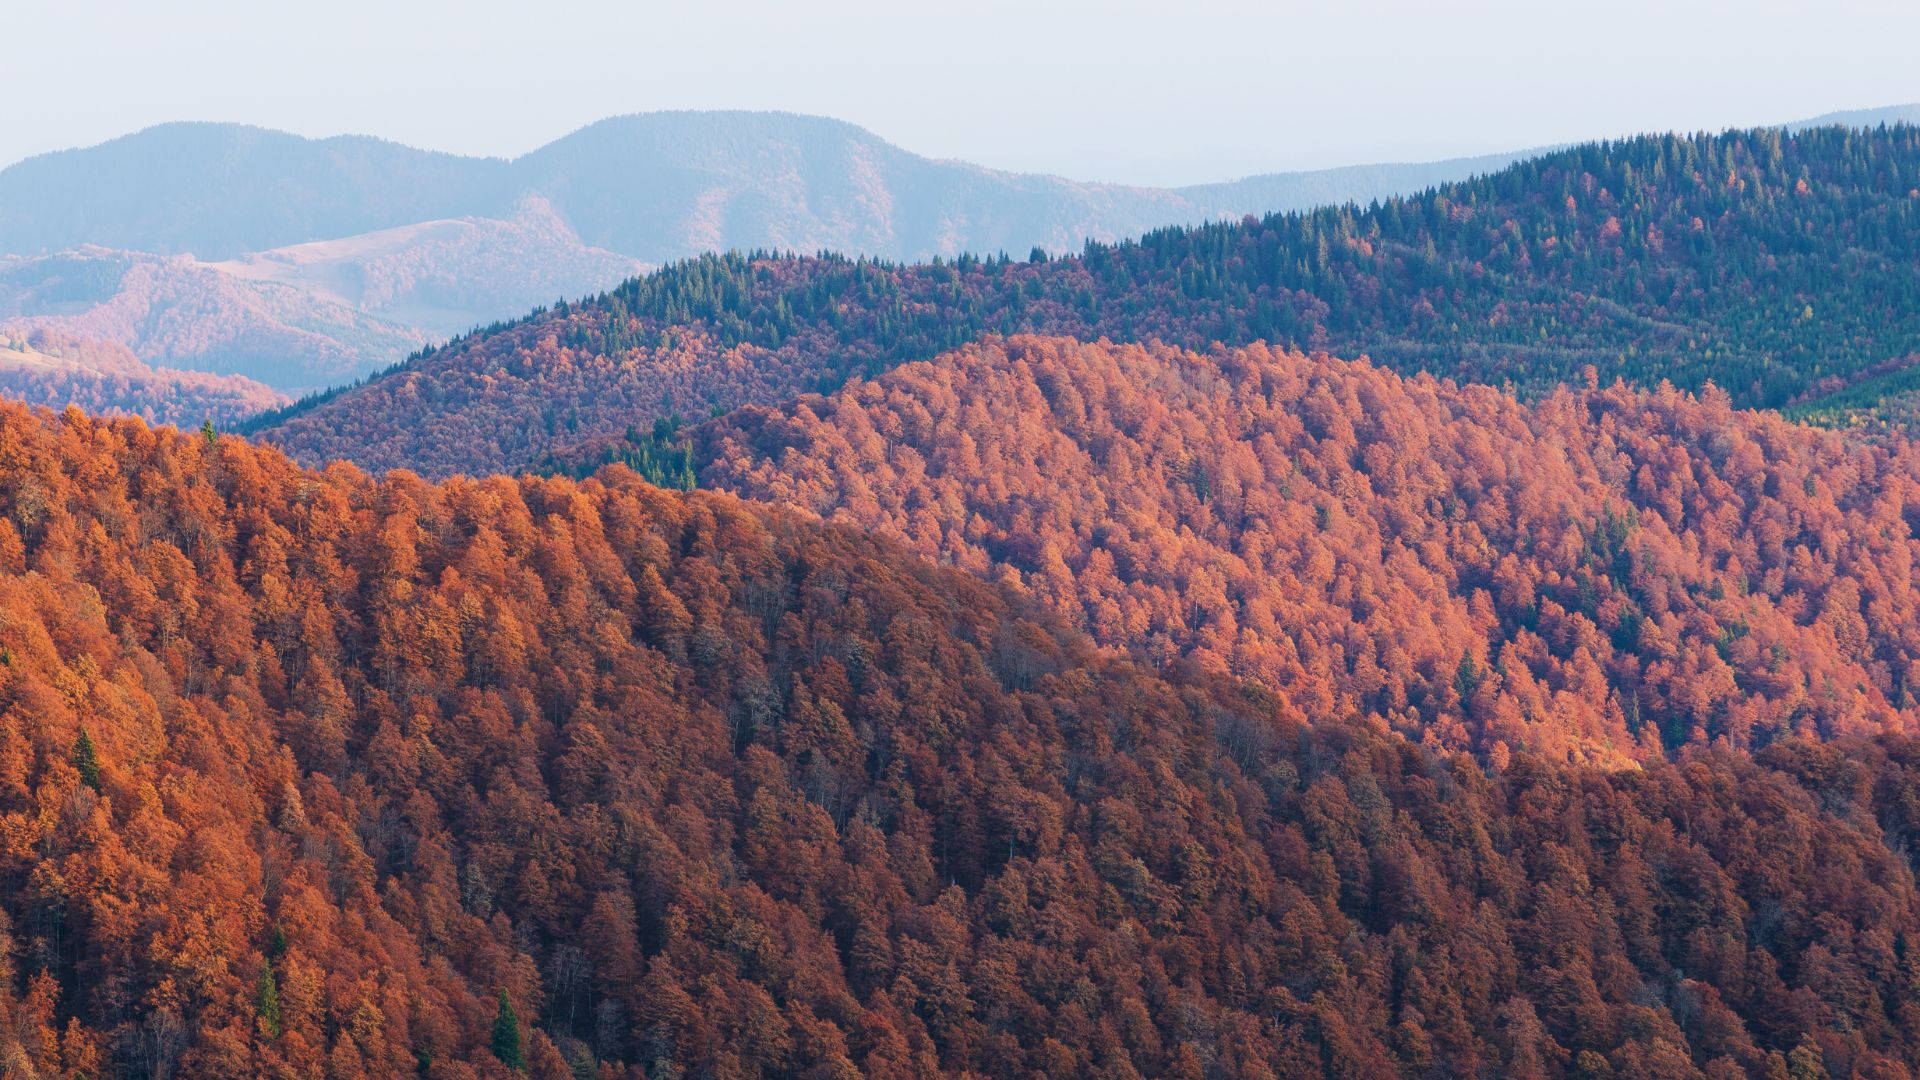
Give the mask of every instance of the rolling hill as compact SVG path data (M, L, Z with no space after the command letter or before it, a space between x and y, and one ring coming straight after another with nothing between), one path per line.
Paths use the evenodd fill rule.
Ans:
M237 279L291 287L313 297L316 303L337 303L443 340L563 297L581 295L645 270L639 262L583 243L543 198L527 197L507 217L443 219L253 253L207 265ZM368 356L384 367L398 357Z
M66 338L43 329L25 333L0 325L0 397L59 410L74 405L93 413L126 413L185 428L211 421L224 428L262 411L288 404L288 397L246 377L150 367L118 343Z
M1078 251L1087 240L1112 242L1164 226L1353 202L1366 204L1501 170L1542 150L1420 164L1359 166L1162 190L1018 175L918 157L854 126L821 118L769 113L656 113L604 120L511 161L430 153L360 136L313 140L260 129L218 124L167 124L91 148L43 155L0 171L0 247L9 277L58 276L67 290L54 310L36 309L13 289L14 330L40 328L120 343L154 367L243 375L296 394L346 382L393 363L419 345L504 320L556 298L596 293L649 265L725 249L827 250L907 261L972 252ZM1881 124L1906 114L1893 108L1821 118L1839 124ZM116 292L114 262L140 266ZM52 383L28 393L39 401L59 391ZM107 406L147 409L130 398Z
M641 263L585 246L540 200L526 200L508 218L440 220L251 254L213 264L182 255L164 257L90 246L47 256L0 256L0 326L20 335L39 330L125 348L154 369L242 376L294 394L309 393L383 369L424 345L562 296L591 290L641 270ZM143 412L139 404L116 400L111 405Z
M1824 128L1789 134L1777 129L1584 145L1518 163L1499 173L1366 208L1342 207L1156 232L1066 258L959 260L901 266L835 257L720 255L677 264L600 295L451 343L358 387L321 396L260 420L259 433L309 463L344 457L372 469L406 467L431 475L519 468L618 442L675 415L694 420L747 403L769 404L961 346L985 333L1031 332L1185 345L1274 341L1532 393L1597 376L1697 388L1714 381L1743 406L1773 407L1820 398L1899 368L1920 343L1920 128Z
M1904 1077L1920 1072L1920 699L1920 441L1858 439L1738 405L1872 409L1910 386L1920 330L1920 129L1818 126L1575 146L1405 199L1153 232L1068 256L896 262L757 254L699 257L431 349L364 384L278 410L254 439L0 403L0 1074L569 1080L717 1076L1445 1077ZM533 160L548 189L461 188L460 159L402 154L394 166L443 189L383 195L381 144L285 145L257 132L221 168L259 178L284 151L345 192L311 238L287 206L236 208L226 255L77 248L8 258L5 297L28 316L0 334L0 380L56 374L188 411L274 391L227 375L173 376L108 338L216 358L307 327L281 297L385 327L502 300L517 267L559 248L589 268L635 257L617 246L733 228L872 229L852 210L904 184L929 198L911 220L948 220L985 180L844 138L788 148L651 125L707 216L656 217L605 193L617 124ZM150 231L193 228L192 170L161 173ZM501 196L483 215L433 199Z
M1482 764L1392 736L1380 716L1341 717L1180 664L1164 670L1100 654L1031 599L792 511L654 488L619 467L592 479L376 480L345 466L313 473L244 440L0 408L0 1064L13 1075L537 1077L703 1075L1298 1076L1339 1068L1355 1075L1900 1076L1918 1067L1920 897L1903 841L1920 827L1920 745L1889 732L1824 745L1787 737L1752 755L1712 747L1640 770L1604 771L1522 751ZM1478 389L1488 436L1523 423L1518 405ZM1536 652L1591 647L1561 636L1545 595Z
M1160 346L1089 345L1063 339L1018 338L979 345L776 408L745 407L691 432L702 485L806 510L1026 592L1103 644L1166 662L1180 657L1282 691L1315 715L1381 715L1407 738L1453 749L1505 746L1613 766L1710 740L1751 748L1785 735L1913 728L1920 712L1907 680L1920 674L1912 562L1920 513L1920 455L1909 447L1863 453L1840 437L1671 391L1563 390L1531 407L1489 389L1402 378L1367 365L1252 348L1195 354Z
M849 124L784 114L688 113L615 117L511 162L430 153L360 136L315 140L231 124L167 124L92 148L40 156L0 171L0 318L17 335L39 330L126 347L157 370L243 375L295 395L349 382L394 363L423 345L510 318L558 298L595 293L666 258L742 245L923 254L1000 246L1076 246L1087 236L1113 237L1254 203L1353 196L1496 163L1463 161L1374 169L1262 179L1252 187L1221 184L1193 196L1020 176L912 156ZM84 382L90 405L161 417L152 395L44 364L13 366L7 385L26 401L52 402Z
M48 257L0 257L0 325L18 336L37 331L120 346L154 367L247 377L288 392L306 393L377 367L383 358L420 348L430 339L417 331L373 317L351 305L278 283L240 278L184 256L161 257L101 248L84 248Z

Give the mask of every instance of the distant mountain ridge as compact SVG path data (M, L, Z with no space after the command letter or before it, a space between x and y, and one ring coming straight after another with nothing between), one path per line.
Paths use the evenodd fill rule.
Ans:
M432 219L476 214L499 217L509 204L473 187L475 179L489 169L488 161L413 149L364 135L317 140L245 125L187 122L160 125L89 148L42 154L0 170L0 252L43 255L88 244L160 254L190 254L212 259Z
M89 148L40 155L0 171L0 252L40 255L86 244L220 261L251 252L457 217L505 217L524 194L541 195L590 244L654 264L729 248L840 252L907 261L971 251L1078 248L1086 239L1114 240L1167 224L1389 195L1500 167L1527 152L1412 165L1367 166L1265 176L1179 189L1135 187L1012 173L918 156L842 121L784 113L663 112L603 119L511 161L424 151L362 135L312 139L241 125L182 123L157 126Z
M1377 164L1265 175L1179 188L1138 187L1005 172L913 154L851 123L795 113L737 112L647 112L601 120L511 161L421 150L364 135L313 139L238 124L165 124L95 146L40 155L0 170L0 253L45 254L86 244L218 261L253 252L450 218L505 218L528 193L543 197L585 243L653 264L729 248L825 251L903 260L976 253L1077 250L1086 240L1114 241L1164 226L1404 195L1490 172L1553 147L1420 163ZM1878 123L1920 118L1920 105L1827 115L1782 126Z
M20 335L45 330L77 341L109 343L129 350L144 362L178 370L245 376L294 393L351 378L382 356L417 348L430 340L425 334L369 316L356 308L277 283L244 281L185 256L158 256L89 246L44 257L0 257L0 327Z
M653 266L719 250L826 251L907 263L972 254L1078 251L1172 226L1353 203L1364 206L1503 170L1549 150L1274 174L1174 189L1134 187L1005 172L912 154L844 121L784 113L674 112L608 118L511 161L419 150L364 135L311 139L248 126L199 123L167 124L92 147L43 155L0 170L0 327L19 336L45 330L74 346L11 370L10 393L54 405L82 376L87 407L135 410L153 419L177 414L154 395L80 370L62 372L63 360L125 348L156 373L140 386L167 386L171 371L241 376L294 395L361 379L423 346L572 297L593 296ZM1920 116L1920 106L1898 106L1780 125L1874 124ZM222 401L219 415L260 396L250 389Z
M1533 393L1593 378L1696 389L1715 382L1741 407L1779 407L1856 385L1920 351L1920 128L1903 126L1864 131L1825 127L1790 135L1777 127L1713 136L1663 136L1590 144L1524 161L1493 175L1362 209L1347 207L1152 232L1120 245L1090 245L1078 256L1022 261L993 258L898 266L844 258L713 256L676 264L601 295L452 343L369 382L257 420L262 435L309 463L344 457L375 471L401 466L430 475L520 469L557 457L570 469L599 460L661 454L648 442L651 425L751 404L770 404L957 348L984 335L1021 333L1185 345L1279 343Z
M240 279L302 288L325 300L354 306L376 317L421 331L440 341L526 309L597 288L648 269L644 263L583 243L544 199L530 195L503 218L468 217L432 220L333 239L302 243L207 265Z

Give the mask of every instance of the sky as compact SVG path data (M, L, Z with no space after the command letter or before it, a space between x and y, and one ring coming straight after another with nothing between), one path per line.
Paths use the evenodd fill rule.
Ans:
M316 136L364 132L431 149L512 157L604 116L662 109L781 109L848 119L918 154L1085 179L1147 184L1195 183L1269 171L1459 156L1646 131L1712 129L1789 121L1827 112L1920 101L1920 3L1909 0L1802 2L1416 2L1248 3L1238 0L913 3L858 0L650 2L333 0L324 6L237 0L107 3L88 0L0 0L0 164L180 119L240 121Z

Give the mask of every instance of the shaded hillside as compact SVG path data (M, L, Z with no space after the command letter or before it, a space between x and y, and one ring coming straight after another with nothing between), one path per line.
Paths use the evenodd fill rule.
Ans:
M1753 759L1721 752L1614 775L1516 754L1493 774L1355 722L1305 724L1289 699L1100 657L1009 594L850 533L720 496L666 494L617 469L595 480L373 481L346 467L312 474L247 443L0 406L0 1063L18 1076L498 1076L823 1075L1354 1076L1907 1076L1920 1062L1916 882L1898 844L1920 827L1920 747L1898 736L1828 747L1786 740Z
M749 402L767 403L954 348L985 333L1027 331L1192 345L1263 340L1371 357L1388 366L1537 391L1597 368L1602 379L1723 385L1741 406L1773 406L1852 380L1920 348L1920 127L1863 132L1827 127L1789 136L1776 129L1708 137L1651 137L1575 148L1518 164L1496 175L1364 210L1342 208L1157 233L1069 258L1023 262L971 259L900 267L834 258L713 257L676 265L602 295L461 341L372 382L263 421L265 436L308 462L343 456L375 469L404 466L430 474L518 468L582 442L615 438L673 412L692 419Z

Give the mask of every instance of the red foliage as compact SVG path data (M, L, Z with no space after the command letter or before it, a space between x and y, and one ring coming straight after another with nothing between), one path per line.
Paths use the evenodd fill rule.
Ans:
M502 991L516 1006L533 1075L1430 1075L1734 1075L1788 1069L1905 1076L1918 1063L1920 892L1894 844L1920 826L1920 747L1896 736L1831 748L1787 740L1754 758L1718 751L1614 775L1514 752L1495 773L1356 722L1302 723L1302 703L1178 665L1166 674L1098 651L1014 594L843 530L722 496L666 494L615 468L592 480L377 481L344 466L316 474L243 442L0 407L0 1068L17 1075L501 1076L488 1042ZM1517 436L1535 415L1489 395L1477 407ZM1627 432L1604 395L1555 405ZM1326 365L1316 397L1384 377ZM1712 409L1674 397L1663 407L1681 419ZM1427 384L1428 403L1471 404Z
M813 510L1031 594L1102 642L1163 661L1179 655L1283 691L1314 716L1378 715L1411 738L1440 746L1521 749L1615 766L1684 743L1759 745L1786 734L1830 736L1911 729L1920 649L1913 523L1920 520L1920 450L1872 447L1673 391L1563 390L1530 407L1492 389L1398 376L1372 366L1253 347L1201 355L1164 347L1020 338L990 342L776 409L744 408L701 429L706 485Z

